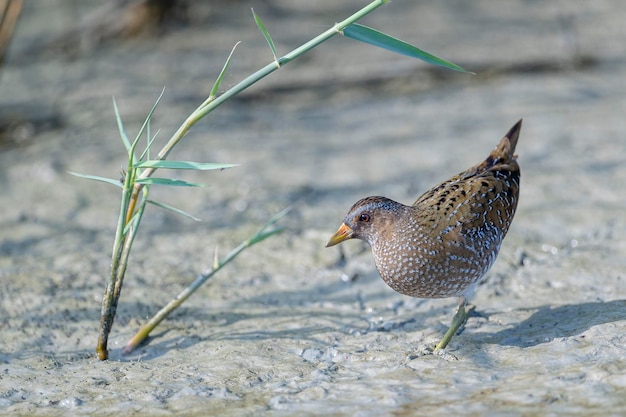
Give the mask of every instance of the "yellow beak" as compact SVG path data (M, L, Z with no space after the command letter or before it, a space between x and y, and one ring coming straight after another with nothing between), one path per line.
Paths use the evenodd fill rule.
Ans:
M334 235L330 239L326 245L326 247L330 247L338 244L344 241L352 238L353 230L348 226L344 222L342 224Z

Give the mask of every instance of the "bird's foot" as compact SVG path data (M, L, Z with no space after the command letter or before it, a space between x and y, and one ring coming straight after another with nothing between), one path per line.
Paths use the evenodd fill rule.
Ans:
M465 304L460 304L454 316L450 327L439 344L435 347L434 352L436 352L442 349L445 349L454 336L464 324L466 322L468 315L465 309ZM473 311L473 307L471 307L469 312Z

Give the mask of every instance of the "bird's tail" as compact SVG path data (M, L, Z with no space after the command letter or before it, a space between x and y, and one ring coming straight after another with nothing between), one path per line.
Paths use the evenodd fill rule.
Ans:
M506 163L509 161L516 159L515 150L519 136L522 124L522 119L520 119L509 131L491 153L487 159L492 159L494 164L501 163Z
M516 160L518 156L514 154L521 128L522 120L520 119L501 140L497 146L492 151L485 160L466 171L460 175L461 179L465 179L474 176L484 174L491 171L498 171L502 170L514 172L519 172L519 166Z

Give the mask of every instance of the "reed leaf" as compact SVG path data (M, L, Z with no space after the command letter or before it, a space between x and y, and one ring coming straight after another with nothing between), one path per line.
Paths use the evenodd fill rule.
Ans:
M460 66L445 60L418 48L406 42L366 26L354 23L345 28L342 33L347 37L400 54L419 59L428 63L456 71L473 74Z
M262 33L268 44L272 52L275 61L278 63L278 59L276 49L273 41L268 31L263 24L260 18L254 11L254 9L251 9L255 21L259 29Z
M203 187L208 184L195 183L189 182L182 180L163 178L147 177L149 178L140 178L136 179L135 184L154 185L178 186L191 187Z
M114 185L118 187L122 188L123 184L122 183L119 179L114 179L103 177L92 175L76 173L76 172L67 171L67 173L77 177L103 182Z
M182 210L172 206L153 200L146 200L147 203L150 203L156 206L173 212L182 215L191 219L195 221L200 221L202 220Z
M211 163L204 163L188 161L153 160L149 160L145 161L141 161L134 165L135 168L156 168L171 169L194 170L222 170L237 166L237 164Z

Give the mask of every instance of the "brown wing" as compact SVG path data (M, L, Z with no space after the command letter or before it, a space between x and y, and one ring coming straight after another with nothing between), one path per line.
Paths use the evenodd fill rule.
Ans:
M498 245L508 230L516 209L519 193L520 170L514 152L521 127L521 119L504 137L486 159L479 164L428 191L416 200L414 206L420 213L424 226L431 225L433 233L448 241L455 241L463 245L471 243L482 245L481 241L490 247L489 240L496 239Z

